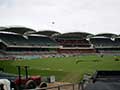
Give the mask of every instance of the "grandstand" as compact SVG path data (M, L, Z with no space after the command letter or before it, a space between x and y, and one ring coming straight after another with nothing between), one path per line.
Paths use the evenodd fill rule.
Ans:
M73 54L77 53L75 54L86 53L90 53L95 52L94 48L92 47L90 42L89 41L88 39L87 41L87 36L91 35L93 35L89 33L77 32L72 32L70 33L66 33L59 35L58 35L54 37L53 37L58 43L58 44L63 46L63 48L60 48L59 51L61 53L65 53L69 54L68 53L72 54L75 53Z
M38 58L39 58L46 55L52 57L50 56L66 55L79 55L85 53L120 53L120 36L115 34L109 33L105 33L94 35L89 33L83 32L74 32L64 33L62 34L58 32L54 31L47 30L41 31L38 32L32 29L24 27L1 27L0 30L0 53L1 53L0 57L4 57L8 59L8 57L12 58L16 57L20 57L21 58L23 56L32 58L33 55Z
M64 47L90 47L91 46L89 41L87 40L86 39L87 36L91 34L85 33L74 32L72 33L67 33L60 35L56 36L55 39L58 43Z
M26 44L26 42L27 40L23 37L20 35L16 33L4 32L0 32L0 36L1 42L2 42L9 47L10 46L20 46Z
M103 36L94 36L96 37L91 37L90 41L96 48L100 48L104 47L102 48L107 47L105 48L109 47L113 47L114 45L114 41L111 40L111 38ZM106 42L107 42L107 43L106 44Z
M25 30L28 31L26 32L31 32L27 30L30 30L28 29L26 30L26 28L17 28L19 27L15 28L17 27L13 28L13 27L11 28L7 29L9 28L0 31L0 47L1 51L0 49L1 54L3 54L10 57L22 57L20 56L28 57L28 54L30 58L32 54L33 57L33 55L37 57L39 56L40 58L41 54L56 54L57 50L60 46L56 43L56 41L49 37L45 35L26 33ZM20 29L20 33L19 31Z
M118 36L116 34L106 33L102 33L104 34L99 34L95 35L92 37L90 37L90 42L97 48L107 48L114 47L115 43L115 38ZM106 44L106 42L107 42L107 43Z
M90 37L90 41L91 43L97 51L97 52L104 53L120 53L120 49L119 36L115 35L117 34L106 33L102 33L104 34L99 34L95 35L92 37Z

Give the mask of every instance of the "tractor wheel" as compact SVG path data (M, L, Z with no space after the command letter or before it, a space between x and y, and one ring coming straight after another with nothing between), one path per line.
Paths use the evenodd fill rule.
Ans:
M27 89L35 89L37 85L36 84L33 80L30 80L26 82L25 87Z
M43 88L47 87L47 83L43 82L41 82L39 86L39 88ZM43 89L41 90L45 90L47 89Z

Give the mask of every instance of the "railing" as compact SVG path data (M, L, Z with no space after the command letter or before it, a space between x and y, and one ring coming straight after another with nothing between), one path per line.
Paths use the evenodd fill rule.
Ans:
M75 84L67 84L54 86L42 88L30 89L23 89L26 90L83 90L83 84L79 83Z

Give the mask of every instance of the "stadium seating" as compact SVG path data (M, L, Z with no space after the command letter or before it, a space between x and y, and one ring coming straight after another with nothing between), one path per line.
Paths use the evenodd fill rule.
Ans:
M85 40L59 40L58 42L59 44L64 46L65 47L90 47L91 46L89 42L90 41L88 41L84 39Z
M98 36L93 36L95 37L91 37L90 40L91 43L98 53L112 54L119 54L120 52L120 48L119 50L120 46L120 38L118 37L110 38L112 37Z
M22 45L26 44L27 40L23 37L21 35L13 34L8 34L0 33L0 39L5 42L9 45Z
M93 53L97 52L93 49L87 48L89 49L84 48L86 49L67 49L63 48L65 49L61 49L58 51L61 55L62 53L67 54L78 54L87 53L85 54L89 53Z
M87 40L86 39L88 35L92 35L88 33L75 32L71 32L73 33L67 33L59 35L55 37L54 37L57 42L64 47L90 47L91 45L89 41Z
M120 37L116 38L115 39L115 46L120 46Z
M41 46L56 46L58 44L56 42L51 39L47 37L33 36L28 36L28 41L30 44L36 46L34 45Z
M97 38L90 38L91 45L92 43L94 46L95 47L113 47L114 45L114 41L113 41L109 38L99 38L95 37Z
M22 35L14 34L8 34L0 33L0 39L9 45L13 45L18 46L16 45L20 46L24 45L22 46L53 46L57 45L56 42L51 39L47 37L43 37L39 36L35 37L37 36L27 36L27 38L23 37Z

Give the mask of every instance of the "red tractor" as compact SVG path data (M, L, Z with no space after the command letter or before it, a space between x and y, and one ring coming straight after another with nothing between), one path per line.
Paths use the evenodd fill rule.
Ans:
M19 75L16 79L11 82L11 87L15 89L13 90L17 90L30 89L35 89L36 87L40 88L47 87L47 84L46 83L41 81L41 77L39 76L28 76L28 69L27 71L28 67L29 66L24 66L26 74L26 76L24 77L21 76L21 66L17 66Z

